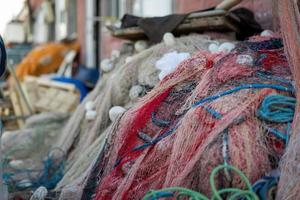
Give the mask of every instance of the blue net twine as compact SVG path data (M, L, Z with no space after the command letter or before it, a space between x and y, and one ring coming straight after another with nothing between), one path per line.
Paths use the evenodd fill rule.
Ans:
M15 170L15 172L8 172L3 174L4 183L14 190L19 190L34 189L43 186L50 190L55 188L58 182L62 179L64 175L65 163L65 155L64 151L58 148L55 148L51 150L46 158L43 162L43 169L33 169L35 170L29 169L23 169ZM26 180L28 180L27 182L15 180L15 176L19 174L26 174L27 176ZM51 155L54 151L58 151L62 153L63 154L60 158L56 158L52 155Z

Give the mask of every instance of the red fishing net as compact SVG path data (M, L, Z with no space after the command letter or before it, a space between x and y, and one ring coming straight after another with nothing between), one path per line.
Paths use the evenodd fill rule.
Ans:
M117 126L112 132L111 138L108 142L105 153L100 155L88 182L83 199L93 198L98 200L103 199L140 199L151 189L159 189L172 186L180 186L189 188L209 195L211 191L209 183L209 175L213 168L224 163L230 164L242 170L249 179L253 183L278 164L275 158L280 157L277 144L283 144L279 139L271 137L264 127L267 123L257 117L257 110L265 97L270 94L279 93L289 94L293 91L289 83L290 79L290 73L283 52L281 40L277 38L255 38L239 43L230 54L210 54L206 52L201 52L180 64L175 72L168 76L133 108L124 114ZM242 181L234 175L225 171L216 178L217 187L244 187ZM280 129L284 125L276 125ZM282 150L284 144L278 148Z

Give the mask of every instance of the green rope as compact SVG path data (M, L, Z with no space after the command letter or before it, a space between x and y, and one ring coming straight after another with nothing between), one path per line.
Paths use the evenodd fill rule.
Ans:
M160 198L173 197L175 192L178 200L182 197L187 197L191 200L221 200L223 199L221 195L227 194L227 200L236 200L242 198L246 200L259 200L258 196L254 193L250 182L247 177L243 173L243 172L236 168L232 166L228 165L220 165L213 170L210 176L210 183L213 194L211 198L204 195L195 191L186 188L178 187L172 187L159 190L150 190L143 198L143 200L155 200ZM248 190L244 190L236 188L226 188L219 190L216 188L215 181L215 177L218 173L225 169L233 171L239 175L246 186Z

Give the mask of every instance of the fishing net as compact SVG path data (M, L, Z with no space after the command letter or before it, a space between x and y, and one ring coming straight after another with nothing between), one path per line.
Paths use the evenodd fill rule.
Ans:
M300 185L299 176L300 178L299 157L300 141L299 129L300 125L299 114L299 90L300 86L299 81L300 81L299 60L300 51L299 50L299 20L300 22L299 13L299 1L294 0L290 1L283 1L275 0L273 4L276 15L276 19L280 26L280 30L284 41L285 47L285 51L288 58L295 82L295 87L297 91L297 100L298 100L295 113L294 122L292 128L293 129L291 138L288 147L284 156L281 163L281 172L280 181L278 186L277 199L300 199L300 194L299 189Z
M67 115L51 113L43 113L31 117L26 120L25 127L17 131L5 132L2 137L2 144L1 146L3 154L4 176L5 182L9 187L10 191L23 190L30 188L35 188L43 184L47 181L49 184L49 188L53 188L62 177L62 174L54 181L50 183L50 179L43 177L48 169L54 169L53 166L57 164L58 169L59 167L52 153L48 153L52 151L52 145L57 142L57 139L68 117ZM58 155L65 154L59 150L53 150Z
M113 132L115 126L118 122L120 118L117 119L93 144L89 150L83 154L90 159L81 156L72 167L70 170L68 170L61 182L57 186L56 190L60 191L59 199L62 200L75 199L80 199L82 195L85 191L83 190L88 181L91 182L88 178L91 172L96 172L93 169L97 160L101 159L107 152L110 141L114 134ZM87 165L84 169L83 165Z
M103 147L106 140L105 139L107 135L106 131L92 143L92 145L85 150L83 152L74 163L67 171L63 178L57 186L58 191L59 189L64 187L67 185L71 184L73 185L77 178L81 179L83 173L84 175L85 173L93 161L98 155L99 151L101 151Z
M6 158L15 159L23 159L35 157L39 157L48 153L51 148L52 144L55 143L62 128L63 128L64 124L68 118L68 115L63 114L47 113L42 113L31 117L26 120L25 127L19 130L15 131L8 131L3 134L2 139L2 149L3 153Z
M71 168L81 154L83 149L88 149L107 128L111 122L109 119L108 114L111 107L116 106L123 106L127 108L134 104L129 97L129 91L133 85L139 85L144 86L145 90L149 90L155 86L159 80L158 78L159 70L155 68L155 62L162 57L163 54L176 50L180 52L187 52L193 54L193 53L202 49L207 49L209 45L212 41L206 36L196 35L190 35L176 39L175 46L167 46L163 43L154 46L132 57L131 61L127 63L124 62L125 58L128 54L121 56L121 58L116 65L114 70L109 73L104 75L98 83L95 89L77 109L70 119L63 132L56 146L61 147L64 151L69 152L67 171ZM89 121L85 119L85 103L89 101L95 102L97 115L95 121ZM59 185L65 185L78 177L77 173L72 177L64 178L64 183ZM82 157L85 163L91 163L91 160L88 160L87 156ZM87 169L88 164L86 166L82 168Z
M293 95L294 90L291 85L289 67L283 51L282 41L278 38L254 37L247 41L239 43L235 49L229 54L210 54L202 50L191 58L184 61L177 67L176 71L165 78L135 106L125 113L114 130L105 154L99 157L87 182L82 199L140 199L151 189L160 189L164 187L177 186L187 187L210 196L209 175L213 168L223 163L232 165L240 169L249 179L252 183L261 178L264 174L277 166L285 144L282 140L272 135L267 127L273 127L279 130L285 130L286 124L274 124L257 116L257 112L264 98L272 94ZM221 188L226 186L243 188L245 186L239 178L225 170L216 180L216 185Z

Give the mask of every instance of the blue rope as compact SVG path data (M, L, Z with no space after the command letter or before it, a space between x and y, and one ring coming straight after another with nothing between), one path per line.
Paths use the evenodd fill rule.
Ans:
M290 97L282 95L268 95L263 101L258 111L258 116L262 119L270 122L283 123L292 122L293 120L295 109L296 104L296 100L294 97Z
M221 97L235 93L241 90L250 89L256 89L269 88L292 93L296 93L295 92L294 88L290 87L285 87L280 85L274 84L245 84L223 92L219 93L219 94L207 97L193 104L192 107L196 107L201 106L205 103L207 102L211 102Z
M208 106L203 105L203 108L215 118L217 119L221 119L222 118L222 114L217 111L214 109Z

